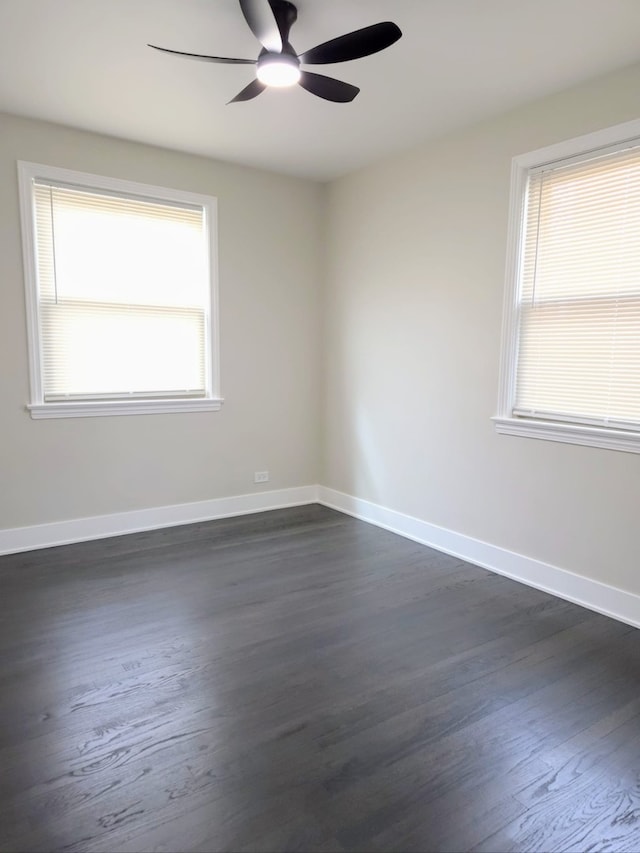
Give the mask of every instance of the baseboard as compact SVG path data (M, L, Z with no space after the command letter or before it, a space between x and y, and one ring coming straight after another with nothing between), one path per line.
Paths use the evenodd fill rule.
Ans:
M313 503L317 503L317 486L313 485L175 505L159 507L43 524L26 527L0 530L0 554L14 553L83 541L110 537L153 529L180 525Z
M640 596L587 578L566 570L386 508L319 485L318 490L318 502L329 507L459 558L471 563L636 627L640 627Z
M640 596L534 559L323 486L306 486L112 514L43 524L26 527L0 530L0 555L38 549L149 530L314 503L321 504L492 571L636 627L640 627Z

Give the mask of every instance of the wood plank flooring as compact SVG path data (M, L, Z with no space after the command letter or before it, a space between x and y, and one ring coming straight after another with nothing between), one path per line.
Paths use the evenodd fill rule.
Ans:
M317 505L80 544L0 558L0 851L117 852L159 851L640 851L640 632Z

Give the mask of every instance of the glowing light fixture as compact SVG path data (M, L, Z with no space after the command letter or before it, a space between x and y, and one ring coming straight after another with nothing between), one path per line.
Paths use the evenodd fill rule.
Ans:
M266 53L258 60L257 71L257 77L259 81L266 85L276 87L285 87L295 85L300 79L301 74L297 57L293 55L280 53L276 54L270 53Z

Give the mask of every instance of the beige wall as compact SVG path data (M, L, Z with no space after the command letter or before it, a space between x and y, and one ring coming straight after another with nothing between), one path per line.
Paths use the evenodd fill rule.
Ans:
M270 469L273 489L319 483L473 537L640 594L637 510L640 505L640 455L497 435L490 420L496 406L511 156L639 116L640 65L623 72L511 112L332 183L330 187L8 116L0 117L0 529L253 492L252 471ZM215 413L32 421L24 408L29 393L16 169L17 158L215 195L219 198L222 412Z
M326 291L324 467L322 481L325 485L452 530L640 594L640 455L497 435L489 418L496 412L511 157L528 151L639 116L640 65L631 69L525 107L457 133L335 182L329 189Z
M270 470L269 490L317 483L319 474L319 386L318 363L321 187L317 184L0 114L0 529L101 514L244 494L266 488L253 486L253 471ZM226 399L221 412L33 421L23 407L28 400L28 373L16 164L19 159L214 195L218 198L222 393Z

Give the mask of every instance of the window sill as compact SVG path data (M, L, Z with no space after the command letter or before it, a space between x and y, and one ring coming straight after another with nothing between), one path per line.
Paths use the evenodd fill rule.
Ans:
M188 413L220 410L224 399L218 398L208 398L206 399L173 399L100 401L82 402L61 402L32 404L27 407L33 419L111 416L150 414L183 413Z
M582 425L561 423L521 418L492 417L497 433L574 444L583 445L627 452L640 453L640 432L629 431Z

